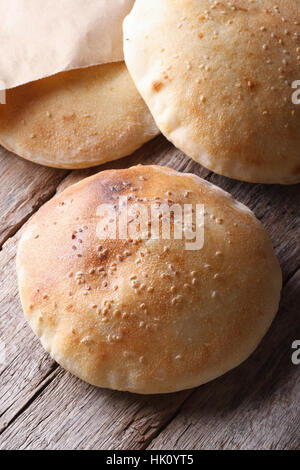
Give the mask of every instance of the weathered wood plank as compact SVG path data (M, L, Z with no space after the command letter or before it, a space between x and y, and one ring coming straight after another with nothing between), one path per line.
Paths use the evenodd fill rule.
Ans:
M46 201L53 195L58 184L68 173L67 171L52 169L33 164L15 155L0 147L0 213L1 217L0 232L0 246L21 227L26 220Z
M296 367L291 364L291 343L297 336L296 325L299 331L295 294L300 283L300 273L289 282L285 289L281 312L273 327L258 350L245 364L221 378L194 391L188 391L166 396L152 396L146 397L93 388L61 370L51 383L0 437L0 449L142 449L158 434L148 449L259 448L296 448L300 443L297 433L299 422L300 381ZM171 419L180 409L185 401L182 409L174 420ZM172 421L160 435L159 430Z
M300 366L293 365L291 359L292 352L291 345L295 339L300 339L299 305L300 301L300 269L289 281L284 289L280 311L273 325L257 351L243 365L217 380L198 389L190 396L177 416L151 444L148 448L157 450L190 449L300 449Z

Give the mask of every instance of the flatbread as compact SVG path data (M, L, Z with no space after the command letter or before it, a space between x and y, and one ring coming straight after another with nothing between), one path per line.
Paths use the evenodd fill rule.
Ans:
M8 104L0 105L0 143L6 148L28 160L51 167L72 169L90 167L123 157L130 154L159 133L150 112L138 92L123 62L119 62L66 72L9 90L6 99Z

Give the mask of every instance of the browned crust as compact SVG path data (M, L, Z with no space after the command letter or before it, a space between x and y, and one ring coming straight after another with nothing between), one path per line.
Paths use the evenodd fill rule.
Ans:
M124 39L125 60L136 85L149 107L160 129L175 145L204 166L220 174L244 181L266 183L294 184L300 181L299 165L300 159L300 106L292 103L292 83L299 79L300 57L300 6L298 0L279 0L276 4L270 0L237 0L220 2L191 0L155 0L148 2L137 0L133 9L124 24Z

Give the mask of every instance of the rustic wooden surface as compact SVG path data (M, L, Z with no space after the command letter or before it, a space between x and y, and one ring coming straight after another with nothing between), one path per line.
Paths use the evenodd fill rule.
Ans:
M217 449L300 449L300 367L292 364L292 342L300 337L299 305L300 301L299 207L300 185L286 187L245 184L215 175L189 159L160 136L129 157L91 170L75 171L54 170L29 163L0 148L0 287L0 347L5 344L6 358L0 362L0 449L162 449L166 450ZM256 352L241 366L222 377L197 389L164 396L139 396L94 388L84 383L59 367L44 351L24 320L18 297L15 270L15 254L21 228L34 212L57 192L87 176L105 168L123 168L137 163L165 165L184 172L192 172L222 187L251 208L267 229L272 239L283 270L284 285L280 310L270 330Z

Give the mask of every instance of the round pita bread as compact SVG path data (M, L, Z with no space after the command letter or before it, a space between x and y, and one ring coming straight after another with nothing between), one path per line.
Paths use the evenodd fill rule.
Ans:
M269 238L261 224L248 209L219 188L195 176L156 166L138 166L128 169L101 172L67 189L43 206L25 227L18 249L17 268L21 299L26 318L45 348L58 363L77 376L94 385L145 394L172 392L197 386L215 378L241 363L253 352L271 324L278 308L281 286L281 271ZM182 237L174 236L175 227L184 227L177 210L192 209L198 213L198 204L204 205L203 218L194 220L198 243L190 247L191 239L186 229ZM158 213L134 236L130 230L141 221L142 208L152 211L155 205ZM156 220L169 224L170 232L166 230L156 237L154 229ZM114 219L124 223L127 232L119 229L116 238L110 230ZM201 243L202 226L205 244ZM128 210L123 206L127 200Z
M124 38L125 60L138 89L148 105L160 129L175 145L204 166L222 175L249 182L292 184L300 181L300 106L292 103L292 97L295 92L291 85L300 78L300 0L251 0L214 1L204 0L153 0L149 1L137 0L133 9L124 22Z
M123 157L130 154L159 133L152 117L142 98L137 91L124 62L119 62L62 73L12 89L7 92L7 105L0 105L0 143L9 150L31 161L52 167L72 169L90 167Z

